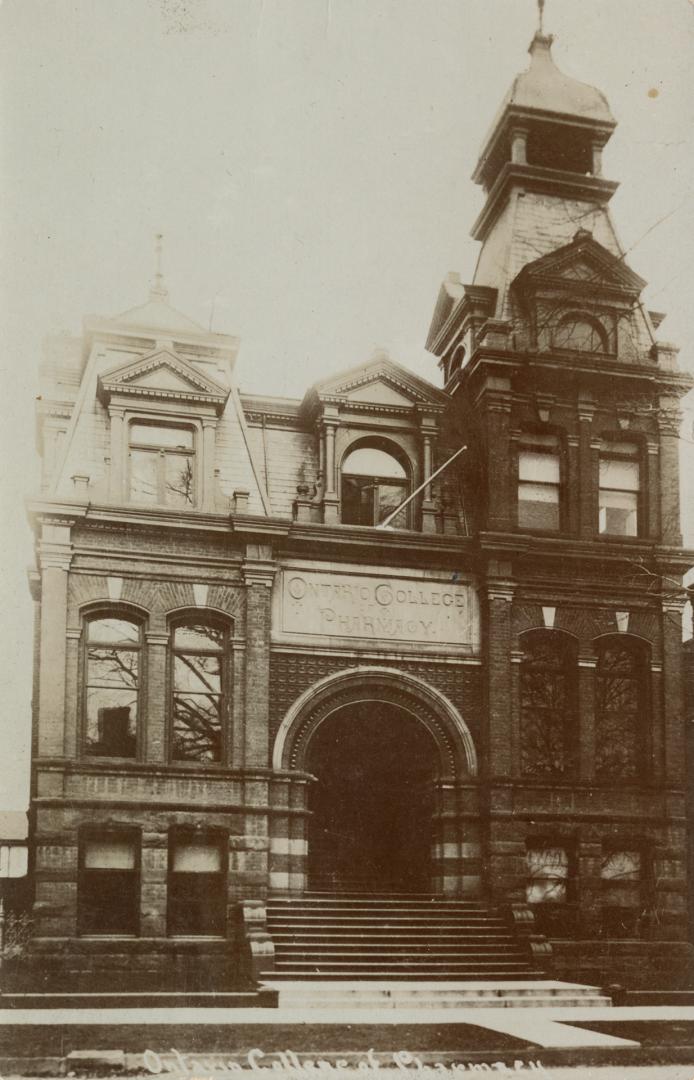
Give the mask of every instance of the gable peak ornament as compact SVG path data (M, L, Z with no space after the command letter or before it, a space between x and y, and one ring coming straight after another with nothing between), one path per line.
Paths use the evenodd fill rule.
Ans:
M155 273L153 282L150 289L150 300L167 302L169 294L164 282L162 267L163 245L163 234L158 232L155 236Z

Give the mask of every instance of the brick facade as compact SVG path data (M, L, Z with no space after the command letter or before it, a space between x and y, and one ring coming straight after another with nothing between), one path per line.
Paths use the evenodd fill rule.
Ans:
M321 877L314 791L326 779L312 749L338 716L382 728L391 756L380 761L378 787L398 790L397 744L406 756L412 717L422 727L430 759L420 793L429 845L422 874L429 892L535 905L538 921L555 941L558 968L564 975L637 979L638 966L661 954L672 968L688 963L685 743L680 602L676 586L689 562L680 545L676 404L691 382L677 371L674 347L655 342L655 324L638 299L644 283L625 265L608 216L613 183L531 156L541 118L519 82L502 110L476 174L489 196L474 233L484 244L474 283L444 282L426 345L441 361L443 392L383 356L310 388L302 402L238 394L232 379L237 340L205 332L157 297L131 313L87 323L83 349L66 350L45 365L40 427L45 459L45 489L32 508L37 538L37 641L31 822L36 957L49 977L102 988L116 972L136 987L238 986L249 976L248 941L265 948L258 914L268 893L300 893ZM574 114L556 107L583 150L607 140L615 124L602 97L586 117L581 93ZM135 900L129 919L99 908L99 881ZM377 528L408 491L416 496L390 529ZM467 450L438 482L429 479L465 440ZM169 478L185 459L193 479L182 489ZM360 761L337 762L356 782ZM72 399L57 401L57 372ZM548 39L537 36L531 51L549 51ZM513 121L513 160L504 158Z

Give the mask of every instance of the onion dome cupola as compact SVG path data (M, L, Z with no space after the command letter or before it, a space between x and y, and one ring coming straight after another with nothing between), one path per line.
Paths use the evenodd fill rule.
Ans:
M484 143L473 177L487 192L486 204L473 229L473 237L483 241L506 205L512 189L519 185L568 197L592 198L602 202L608 202L618 185L602 179L602 150L617 125L605 96L597 89L567 76L558 69L552 57L553 37L538 30L529 47L531 61L527 70L515 78L503 101Z

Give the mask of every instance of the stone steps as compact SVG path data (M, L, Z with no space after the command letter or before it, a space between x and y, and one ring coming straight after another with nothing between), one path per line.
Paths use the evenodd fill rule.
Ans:
M365 983L360 981L335 982L331 980L309 981L279 981L267 984L279 992L279 1008L299 1011L318 1009L345 1010L377 1010L390 1009L413 1010L425 1009L512 1008L611 1008L611 998L595 987L537 979L519 979L439 982L424 980L410 982L390 981Z
M386 896L310 894L297 898L269 898L267 905L267 923L275 948L275 970L263 972L263 978L289 981L293 979L368 980L460 980L537 978L538 973L524 947L498 912L481 902L406 895Z

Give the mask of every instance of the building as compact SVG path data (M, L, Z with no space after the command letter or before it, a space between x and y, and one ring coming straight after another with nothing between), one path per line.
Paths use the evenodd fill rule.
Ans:
M618 185L602 176L601 153L616 123L602 94L559 73L551 58L551 37L535 34L529 69L515 79L484 144L475 175L488 197L473 231L482 248L471 285L449 274L437 301L426 347L439 359L443 390L416 377L383 354L311 387L301 401L240 394L233 379L238 340L206 331L173 308L159 274L148 302L117 317L85 320L83 338L52 341L43 368L38 420L45 489L31 507L37 534L37 651L31 822L36 954L45 970L105 982L117 970L143 985L231 985L272 967L273 927L265 922L265 900L319 893L423 894L536 911L538 927L554 941L554 971L576 977L642 979L680 976L688 964L681 602L672 585L689 565L679 526L678 402L692 382L677 370L677 348L657 340L658 316L640 303L644 282L629 269L612 226L608 204Z

